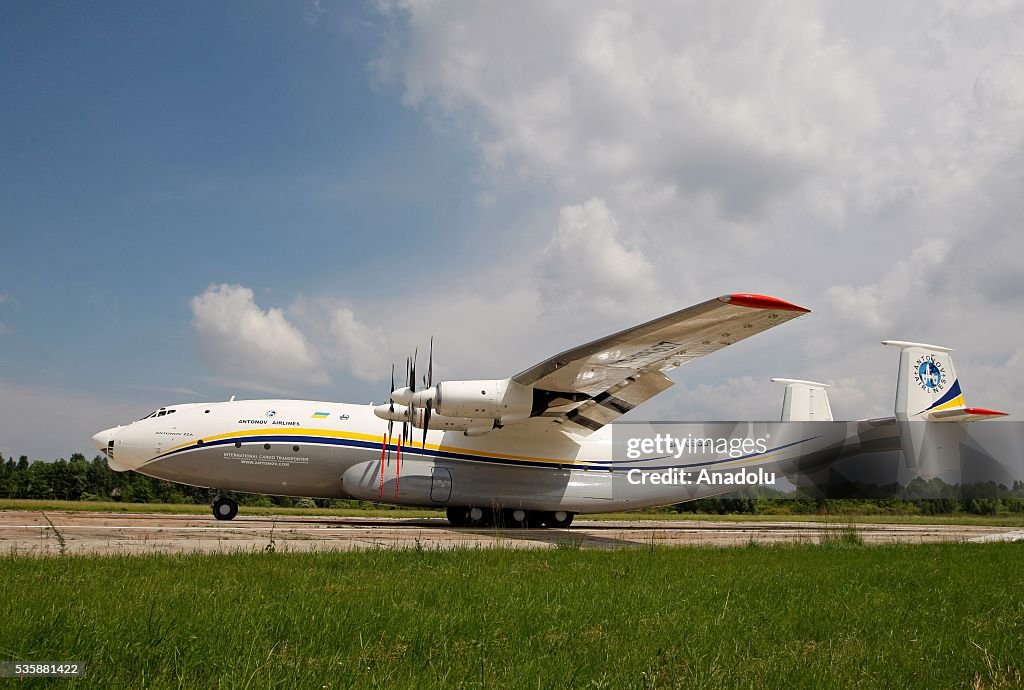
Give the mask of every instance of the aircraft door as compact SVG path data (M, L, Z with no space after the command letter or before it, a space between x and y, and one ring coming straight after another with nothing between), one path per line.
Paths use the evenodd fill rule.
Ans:
M452 478L450 472L447 468L439 467L432 468L430 499L436 503L447 503L450 499L452 488Z

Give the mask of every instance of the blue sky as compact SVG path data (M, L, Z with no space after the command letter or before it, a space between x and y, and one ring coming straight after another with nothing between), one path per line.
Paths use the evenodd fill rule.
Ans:
M443 224L455 234L465 234L466 219L449 200L453 193L472 196L472 169L455 142L402 106L393 88L374 84L367 66L380 39L378 19L356 4L330 25L310 25L301 4L246 4L53 6L33 3L7 8L3 27L4 65L2 146L6 161L0 172L4 254L19 260L5 269L4 288L18 303L5 343L6 376L20 382L73 384L83 388L116 387L138 379L150 385L180 386L196 374L188 327L188 297L213 282L241 283L263 292L269 306L309 289L352 290L374 282L390 290L380 271L416 272L417 258L430 253L430 238L417 230ZM385 259L387 245L404 248Z
M136 418L161 403L240 396L282 395L362 402L385 397L389 363L435 334L441 375L505 377L560 349L723 292L762 291L809 305L818 314L676 375L679 384L646 412L668 418L765 418L776 414L780 392L764 382L770 376L811 376L834 381L833 407L849 416L886 413L891 403L893 361L876 343L881 337L930 340L957 347L973 403L1014 408L1018 398L1006 372L1024 374L1020 336L1020 239L1024 82L1020 4L939 12L925 2L885 16L839 3L751 6L750 17L672 3L505 6L501 3L8 3L0 8L0 345L0 453L49 458L87 449L88 431Z

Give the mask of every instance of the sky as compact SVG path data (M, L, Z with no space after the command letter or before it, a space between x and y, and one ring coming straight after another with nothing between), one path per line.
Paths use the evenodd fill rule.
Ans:
M1024 2L476 2L402 1L356 2L72 3L16 0L0 4L0 453L49 459L87 452L92 432L141 417L162 404L253 397L289 397L361 403L387 399L391 366L434 337L436 378L504 378L564 349L720 294L766 293L809 307L815 313L674 371L675 386L630 414L645 419L776 419L783 393L770 376L827 381L837 419L891 414L898 356L881 339L916 340L951 347L968 403L1020 414L1024 353Z

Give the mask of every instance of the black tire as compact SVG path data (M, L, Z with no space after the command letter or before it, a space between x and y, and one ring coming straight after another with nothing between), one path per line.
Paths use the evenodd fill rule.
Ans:
M470 525L469 509L464 507L449 507L446 511L446 516L450 524L454 527L465 527Z
M527 511L526 524L528 528L534 529L538 529L546 527L546 513L539 511Z
M238 504L232 499L225 496L219 496L213 502L211 507L214 517L218 520L231 520L238 514Z
M546 527L553 528L566 528L570 526L574 517L574 513L563 511L552 511L543 513L543 520Z
M519 529L529 528L531 512L519 509L504 509L500 511L501 525L506 528ZM516 516L517 511L522 513L522 518L517 520Z
M492 509L486 508L470 508L467 512L467 526L477 528L482 528L491 527L495 525L496 518L495 513ZM480 517L475 519L473 517L474 510L480 510Z

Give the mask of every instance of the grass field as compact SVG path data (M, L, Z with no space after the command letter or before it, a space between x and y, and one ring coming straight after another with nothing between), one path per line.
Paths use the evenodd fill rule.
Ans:
M716 521L808 521L851 524L959 524L985 526L1024 527L1024 514L985 516L964 514L948 515L860 515L856 514L798 515L708 514L664 512L628 512L581 516L580 519L617 520L693 520ZM208 505L45 500L20 499L0 499L0 510L18 510L162 513L210 515L210 509ZM288 515L297 516L302 515L352 517L392 517L396 518L417 517L444 517L444 511L412 508L296 508L240 506L240 515Z
M611 551L376 551L345 553L264 553L200 556L0 558L0 659L85 661L88 677L81 687L577 687L1021 687L1024 657L1024 546L1015 544L864 547L838 539L824 546L662 549Z

